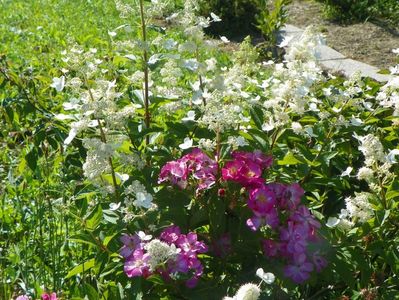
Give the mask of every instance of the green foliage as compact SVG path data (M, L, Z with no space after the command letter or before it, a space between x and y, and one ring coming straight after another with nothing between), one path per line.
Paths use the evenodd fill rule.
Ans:
M325 4L325 12L328 17L339 21L346 22L360 21L382 19L394 26L397 26L399 21L399 3L395 0L360 0L356 1L348 0L316 0Z
M244 37L250 33L255 32L256 28L255 26L256 22L255 16L259 11L257 0L200 0L200 8L199 13L204 16L209 16L211 12L212 12L219 16L222 20L221 22L213 23L206 31L215 36L224 35L231 37Z
M392 167L387 178L376 176L377 181L369 184L353 175L364 165L364 156L354 135L363 136L371 133L378 137L385 152L396 149L399 141L397 117L390 108L381 107L376 98L381 85L366 79L348 80L333 77L321 79L308 88L312 94L305 102L317 101L317 109L308 109L302 114L292 109L288 102L283 108L289 123L269 129L263 128L273 109L264 105L285 93L269 93L269 86L277 82L294 84L302 75L290 81L271 68L257 66L258 55L247 38L234 55L203 46L194 38L156 19L147 31L150 44L143 43L136 6L131 19L120 19L113 1L3 1L2 5L0 31L0 156L0 299L13 299L24 293L38 300L43 292L55 291L61 299L218 299L235 293L241 283L256 281L255 270L261 267L276 274L276 283L263 289L262 299L335 299L343 295L359 298L364 291L377 291L377 299L394 299L399 290L398 214L399 198L398 168ZM258 149L273 156L275 161L265 176L266 182L300 183L306 192L303 200L321 224L321 240L313 250L327 253L329 266L319 274L314 274L305 285L296 285L283 276L283 263L264 257L258 241L271 229L265 226L262 232L251 232L244 222L250 215L244 191L235 184L218 181L213 188L198 195L190 185L186 190L158 184L159 168L189 152L180 146L188 136L197 146L203 138L217 142L220 161L226 162L237 147L228 138L243 137L246 143L240 150L251 151ZM214 241L227 232L231 235L233 252L223 257L215 255L213 249L200 256L205 272L196 289L190 289L177 281L168 281L158 275L128 278L123 270L123 259L120 255L121 234L142 231L155 236L172 223L180 226L183 232L193 231L212 248ZM96 76L85 80L78 92L69 85L60 93L50 86L56 76L78 77L81 70L70 67L60 52L76 47L86 54L94 52L104 68L97 75L101 80L116 83L116 92L121 94L114 103L119 111L132 104L140 105L122 126L105 130L89 127L77 135L69 145L64 144L70 130L71 113L62 105L96 87ZM272 40L276 29L285 22L284 0L277 0L274 9L260 12L255 2L227 1L208 1L202 9L218 14L238 30L249 24L257 11L259 28ZM224 87L230 79L233 83L218 103L217 110L222 111L235 101L242 105L233 125L224 131L215 131L197 122L204 112L206 97L198 93L205 84ZM348 231L324 226L329 217L336 217L345 206L345 199L358 192L369 192L373 215L365 223L357 223ZM118 155L105 162L112 171L100 173L98 181L89 180L82 169L91 151L83 144L86 139L102 140L104 136L114 138ZM121 210L118 205L126 206L127 190L137 179L154 198L158 210L138 208L134 212ZM153 93L149 95L150 127L142 126L145 114L142 76L129 77L149 66ZM178 66L181 76L171 85L164 68L177 57L190 67ZM142 158L142 169L121 160L124 155ZM173 42L186 46L196 46L194 51L181 51ZM169 87L172 95L160 95L159 87ZM143 62L143 49L149 52L151 62ZM194 57L201 67L194 71L190 70ZM195 113L197 120L183 119L190 111ZM341 175L349 165L355 170L348 176ZM218 193L219 187L228 190L227 198ZM222 72L212 70L213 59ZM294 121L302 127L302 131L290 126ZM162 48L162 41L168 41L169 49ZM240 120L247 120L244 126L236 126ZM111 37L114 29L118 36ZM290 84L288 92L295 90ZM104 117L101 124L108 125Z
M272 4L272 8L269 7L267 0L258 0L259 13L256 17L257 24L256 26L260 31L265 39L272 46L276 45L277 41L277 33L286 22L288 16L286 7L292 0L274 0Z

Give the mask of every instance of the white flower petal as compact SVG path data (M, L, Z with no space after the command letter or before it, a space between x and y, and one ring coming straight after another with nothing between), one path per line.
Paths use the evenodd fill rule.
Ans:
M223 36L220 37L220 38L223 43L230 43L230 41L227 37Z
M214 13L212 11L210 14L213 22L218 22L222 21L222 19Z
M341 220L335 217L329 217L326 224L327 227L332 228L336 227L339 223L340 221Z
M349 176L353 169L353 168L349 166L350 167L346 167L348 168L343 172L342 173L340 176L342 177L347 176Z
M62 77L57 77L53 78L52 84L49 86L54 88L59 92L60 92L64 89L65 85L65 76L60 76Z
M184 140L184 143L180 144L179 147L180 148L184 150L187 149L191 148L193 145L193 140L188 137L187 136Z
M121 202L117 203L110 203L109 206L111 211L115 211L118 210L121 205Z

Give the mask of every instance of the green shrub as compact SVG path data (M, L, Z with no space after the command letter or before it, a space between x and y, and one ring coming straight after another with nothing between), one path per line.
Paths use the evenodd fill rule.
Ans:
M285 24L288 16L287 12L286 7L292 0L275 0L272 8L268 7L268 0L257 0L259 8L261 8L259 13L256 17L257 25L256 27L260 30L265 40L270 42L274 45L276 42L277 35L276 34L279 29Z
M382 18L389 22L389 23L397 25L399 22L399 2L396 0L317 0L317 1L325 4L325 12L328 17L335 20L347 22L350 21L364 21L370 19Z
M329 18L341 21L345 21L354 20L354 21L363 20L367 19L370 15L370 7L375 4L376 0L317 0L325 4L325 12L328 18Z
M255 25L256 21L255 16L259 13L257 5L257 1L253 0L209 0L211 1L201 0L200 2L200 14L204 16L209 16L211 12L216 14L223 20L220 22L214 23L206 30L208 34L217 35L225 35L230 37L245 36L256 31Z

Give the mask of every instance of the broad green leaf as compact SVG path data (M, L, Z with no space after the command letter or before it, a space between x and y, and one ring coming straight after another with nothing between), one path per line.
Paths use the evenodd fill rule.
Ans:
M96 241L91 235L86 233L80 232L70 237L68 240L79 243L86 244L97 247L97 243Z
M293 165L302 164L302 162L296 158L292 152L288 152L284 157L283 159L278 161L278 165Z
M84 272L90 269L94 266L95 262L95 259L93 258L75 267L71 270L68 273L65 278L66 279L71 278L71 277Z
M103 212L100 204L98 204L91 212L85 220L86 228L90 230L94 230L99 225L102 220L103 216Z
M26 154L25 159L29 167L32 171L35 171L37 166L38 156L38 154L36 148L33 148L30 152Z

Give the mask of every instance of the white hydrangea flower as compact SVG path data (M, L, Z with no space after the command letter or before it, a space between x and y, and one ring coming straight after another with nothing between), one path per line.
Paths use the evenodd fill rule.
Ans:
M343 218L338 220L340 221L339 222L337 226L339 228L342 230L347 231L351 229L352 229L355 224L351 221L347 219Z
M367 167L363 167L358 170L357 177L358 180L367 180L365 181L370 182L375 178L374 174L374 172L371 168Z
M299 134L303 133L303 129L302 125L298 122L292 122L291 125L291 127L294 133Z
M147 250L149 257L148 263L150 268L150 271L153 271L157 269L160 265L165 263L169 260L175 258L178 253L178 250L174 244L170 245L157 239L154 239L148 243L144 246L145 250Z
M137 207L142 207L148 209L152 207L153 205L152 201L153 199L152 195L149 193L138 192L137 194L136 192L136 200L133 201L133 205L134 205Z
M139 208L143 207L141 208L149 209L156 208L156 205L152 202L153 200L153 196L149 193L147 192L145 187L140 181L136 180L135 180L128 186L126 188L124 192L125 197L124 202L126 206L126 210L128 211L133 209L134 207Z
M229 135L227 143L231 145L233 148L234 149L248 145L248 142L241 136L236 137L230 136Z
M187 112L187 116L183 118L182 117L182 121L195 121L195 111L191 110Z
M365 158L365 162L366 166L372 166L374 163L379 162L385 162L386 158L386 155L385 155L383 146L377 137L372 134L369 134L363 137L355 135L353 136L359 140L361 144L359 147L359 149L363 154Z
M87 138L83 140L83 144L86 149L88 149L85 163L83 165L84 176L93 181L102 175L111 172L110 164L109 163L109 158L113 156L115 149L115 145L110 144L106 144L97 139L93 138Z
M216 142L212 140L208 139L201 138L198 142L198 145L201 149L212 152L216 147Z
M255 300L259 299L261 291L258 286L252 283L248 283L241 286L234 297L235 300Z
M372 194L364 192L360 192L362 193L356 193L356 197L348 197L345 199L346 205L346 210L348 211L349 215L352 219L356 219L358 222L363 223L367 221L372 218L373 214L373 210L369 201L370 195Z

